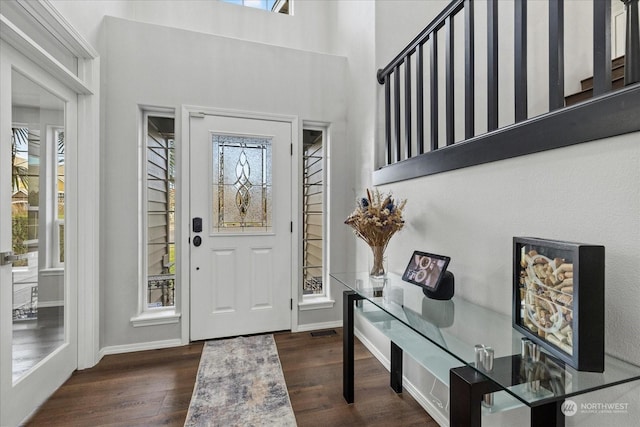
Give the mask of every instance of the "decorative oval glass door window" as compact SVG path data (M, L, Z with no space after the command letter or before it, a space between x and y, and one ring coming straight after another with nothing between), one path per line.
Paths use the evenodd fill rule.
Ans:
M213 206L212 231L217 233L232 232L271 232L272 224L271 204L272 200L272 175L271 171L272 141L271 137L253 137L234 135L212 134L213 158Z

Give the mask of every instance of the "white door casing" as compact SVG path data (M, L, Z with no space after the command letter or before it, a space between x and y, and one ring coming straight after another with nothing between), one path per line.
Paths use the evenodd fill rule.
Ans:
M263 118L236 117L228 115L192 114L189 120L190 131L189 192L191 222L190 228L190 339L196 340L291 329L292 271L292 151L292 121ZM202 218L202 232L195 232L193 218ZM262 177L271 176L271 184L261 184ZM266 169L257 175L261 163ZM202 240L200 246L195 246L198 237ZM224 155L227 161L215 159ZM247 216L239 215L242 210Z

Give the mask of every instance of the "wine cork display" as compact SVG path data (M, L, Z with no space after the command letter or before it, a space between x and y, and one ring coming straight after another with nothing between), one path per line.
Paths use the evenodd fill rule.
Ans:
M513 300L512 311L513 327L528 339L542 347L549 355L580 371L604 372L604 346L605 320L604 316L605 284L605 246L530 237L513 237L513 268L512 272Z
M542 339L557 347L569 355L573 355L573 330L574 312L573 283L574 265L571 259L558 257L550 257L535 250L525 246L520 255L520 267L518 275L522 325Z

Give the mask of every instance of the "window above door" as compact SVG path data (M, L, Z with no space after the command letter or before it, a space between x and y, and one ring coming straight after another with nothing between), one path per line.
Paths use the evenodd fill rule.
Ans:
M291 4L293 0L219 0L223 2L234 4L248 7L255 8L282 14L292 15L292 11Z

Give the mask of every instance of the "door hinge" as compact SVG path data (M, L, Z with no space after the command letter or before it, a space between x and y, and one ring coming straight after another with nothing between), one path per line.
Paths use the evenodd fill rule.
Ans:
M291 220L290 225L290 232L293 233L293 223Z
M290 309L293 310L293 299L290 299Z
M292 157L293 155L293 145L291 142L290 147L290 153Z

